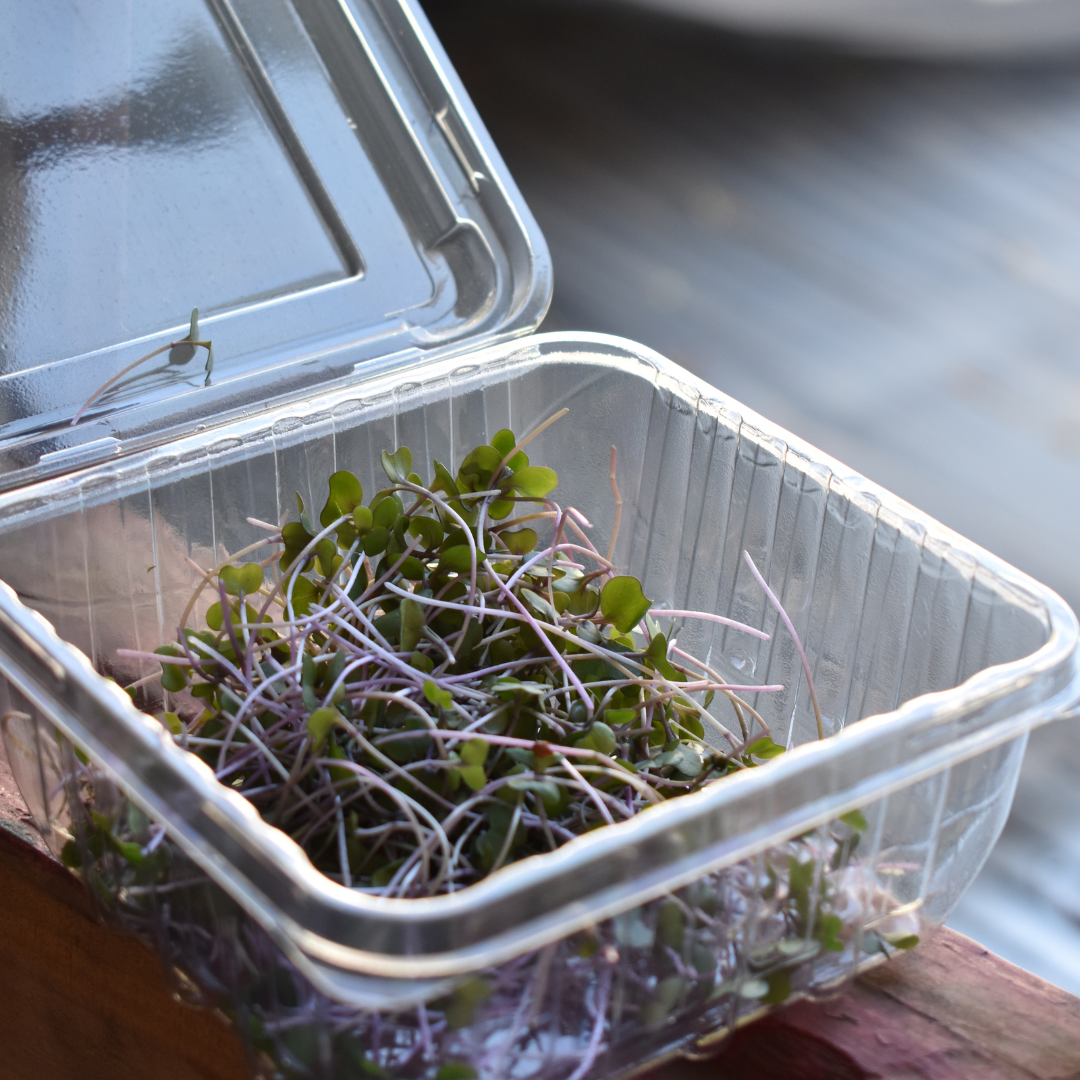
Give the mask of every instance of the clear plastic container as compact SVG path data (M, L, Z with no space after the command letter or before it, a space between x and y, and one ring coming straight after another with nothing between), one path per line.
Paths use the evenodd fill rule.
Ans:
M13 161L12 224L0 237L0 660L4 748L22 793L52 850L81 872L105 915L152 940L185 993L228 1010L264 1076L570 1080L624 1074L676 1053L707 1053L735 1025L794 996L822 993L940 924L984 860L1007 814L1029 729L1073 709L1080 698L1076 618L1056 595L636 344L589 335L533 336L551 292L545 243L413 0L180 0L161 6L63 0L19 8L0 44L0 158ZM776 618L740 558L747 549L781 597L807 645L829 738L819 743L797 654L782 631L765 644L690 622L679 643L733 681L784 683L762 709L788 754L501 871L455 894L421 899L378 898L335 883L103 675L126 682L152 671L119 650L151 650L171 638L198 576L186 559L213 564L252 541L250 517L279 522L298 492L318 506L332 471L354 470L371 491L382 450L408 445L419 462L452 462L505 426L523 433L565 405L571 415L539 436L529 454L559 471L558 499L585 511L605 538L614 524L607 455L615 444L625 506L615 559L661 607L706 609L776 631ZM217 364L179 342L196 303ZM124 831L126 846L97 846L94 814Z
M0 560L11 588L0 591L0 649L10 697L4 729L11 768L53 850L84 834L87 809L126 818L142 844L164 823L167 866L148 871L111 852L83 852L84 873L109 914L152 939L184 985L229 1010L251 1049L255 1069L287 1076L342 1077L358 1067L395 1076L615 1076L676 1053L705 1054L731 1027L793 996L822 993L943 921L988 854L1007 815L1029 729L1072 710L1080 697L1076 617L1052 592L640 346L599 336L545 335L480 351L356 381L348 388L0 497ZM603 537L613 524L606 458L616 444L625 506L616 559L658 603L727 614L775 631L777 622L739 557L749 550L783 601L807 646L829 738L818 742L797 655L782 631L764 644L706 624L688 624L680 643L727 675L785 684L762 708L776 736L793 748L777 760L515 865L454 895L405 901L356 894L316 872L303 853L96 672L127 681L151 670L116 655L121 647L151 649L170 636L197 578L186 561L239 550L255 535L248 516L277 521L299 493L316 501L330 472L346 467L373 484L380 449L401 445L448 462L506 425L524 432L565 404L572 413L537 439L531 454L559 471L561 501L584 508ZM86 749L90 764L80 764L67 739Z

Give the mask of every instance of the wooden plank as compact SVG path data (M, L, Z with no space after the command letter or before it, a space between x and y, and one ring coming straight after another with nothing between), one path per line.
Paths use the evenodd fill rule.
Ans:
M181 1005L173 996L156 955L132 937L117 934L94 921L86 894L79 883L49 856L0 827L0 1044L3 1048L0 1074L7 1080L157 1080L238 1080L246 1075L241 1047L231 1029L212 1013Z
M833 1001L821 1003L800 1002L738 1033L722 1056L704 1068L713 1075L752 1080L784 1076L788 1080L862 1080L918 1077L926 1080L1073 1080L1080 1072L1080 1000L1006 962L956 932L944 928L929 942L858 979L851 988Z

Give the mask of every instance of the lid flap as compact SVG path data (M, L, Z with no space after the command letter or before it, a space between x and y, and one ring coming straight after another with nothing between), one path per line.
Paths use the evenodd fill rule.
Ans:
M126 0L58 0L50 5L8 5L0 48L0 488L63 472L353 373L354 365L409 358L437 348L459 348L536 328L550 297L550 267L544 242L420 11L407 0L177 0L167 5L132 5ZM189 335L191 308L198 308L200 340L213 342L212 366L206 348L169 347Z

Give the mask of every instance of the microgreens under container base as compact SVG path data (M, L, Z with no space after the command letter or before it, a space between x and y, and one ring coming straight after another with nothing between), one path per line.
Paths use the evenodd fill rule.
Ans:
M13 771L41 829L57 853L74 837L91 888L120 922L155 940L170 968L232 1012L262 1071L323 1078L366 1071L402 1077L615 1076L679 1050L697 1052L713 1035L791 996L819 993L942 922L986 857L1007 815L1029 728L1069 712L1079 698L1076 618L1053 593L643 348L603 337L551 335L369 376L331 394L0 497L0 556L11 591L0 594L0 645L10 698L4 732ZM396 901L346 895L189 756L88 665L126 684L150 672L120 650L151 650L171 638L198 577L185 559L212 566L260 537L247 518L282 522L296 502L320 506L331 473L349 468L375 491L380 450L409 445L418 459L452 461L505 427L524 433L565 405L571 414L538 437L529 454L558 471L560 501L584 509L605 541L615 521L606 461L616 445L624 510L614 562L639 579L655 606L716 612L771 632L768 643L711 624L686 622L678 644L734 682L784 684L757 704L778 743L792 748L774 761L513 866L452 896ZM780 598L807 648L828 738L820 742L798 654L741 557L746 549ZM89 809L123 820L144 861L90 848Z

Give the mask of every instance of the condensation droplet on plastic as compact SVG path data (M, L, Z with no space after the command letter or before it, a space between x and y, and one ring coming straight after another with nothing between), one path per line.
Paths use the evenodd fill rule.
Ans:
M732 666L742 674L749 676L754 674L756 666L756 662L752 657L741 651L736 651L729 658Z

